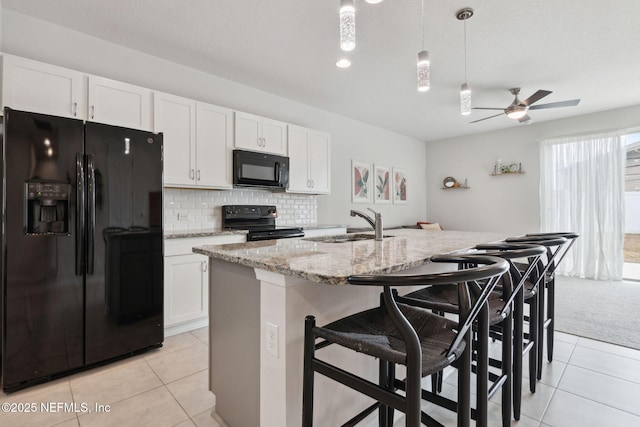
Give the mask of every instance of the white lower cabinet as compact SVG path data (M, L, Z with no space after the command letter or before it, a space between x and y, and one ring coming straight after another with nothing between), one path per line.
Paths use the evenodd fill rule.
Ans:
M164 279L164 315L165 337L208 325L209 263L208 257L191 252L193 247L207 245L229 243L240 243L246 241L246 236L242 234L227 235L196 238L172 239L165 239Z

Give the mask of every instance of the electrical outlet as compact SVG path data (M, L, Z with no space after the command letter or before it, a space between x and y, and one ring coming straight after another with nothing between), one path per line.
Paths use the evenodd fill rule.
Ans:
M277 358L279 357L278 352L279 352L278 343L279 337L278 326L267 321L266 326L266 338L265 342L266 348L266 352Z

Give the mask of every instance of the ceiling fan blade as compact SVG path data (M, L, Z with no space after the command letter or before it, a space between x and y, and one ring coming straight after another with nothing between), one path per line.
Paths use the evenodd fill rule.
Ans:
M474 107L471 109L478 110L504 110L504 108L500 108L484 107Z
M469 123L475 123L486 120L492 118L500 116L504 114L505 113L501 113L496 115L495 115L483 118L483 119L476 120Z
M522 123L526 122L532 119L531 118L529 115L525 114L525 115L517 120L521 123Z
M552 93L551 91L543 90L539 90L536 92L528 98L521 102L520 105L530 106L532 104L547 96Z
M573 99L575 100L570 100L558 102L543 104L538 105L529 107L530 110L540 109L555 108L564 107L575 106L579 104L580 100L581 99Z

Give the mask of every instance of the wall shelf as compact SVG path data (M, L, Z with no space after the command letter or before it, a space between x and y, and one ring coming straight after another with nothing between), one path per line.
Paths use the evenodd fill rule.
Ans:
M493 176L497 176L508 175L512 175L525 174L525 172L504 172L502 173L492 173L488 175Z
M471 187L465 186L461 186L457 187L441 187L442 190L457 190L464 189L468 189Z

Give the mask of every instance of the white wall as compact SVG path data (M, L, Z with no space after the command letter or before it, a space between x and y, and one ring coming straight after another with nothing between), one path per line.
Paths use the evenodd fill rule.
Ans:
M382 163L405 169L408 177L408 203L404 205L369 205L384 213L385 225L397 225L411 223L424 219L426 214L426 195L423 186L426 176L424 164L426 147L423 142L379 128L227 80L162 59L42 21L6 9L2 13L2 48L4 52L45 62L182 96L329 132L332 136L332 195L318 197L318 224L345 224L364 227L366 222L349 216L350 208L365 209L367 205L352 205L350 201L350 159Z
M509 129L431 142L427 146L427 178L428 220L440 223L447 229L507 232L513 234L538 231L540 226L539 211L539 156L538 139L593 132L611 129L621 129L640 126L640 105L625 108L536 124L515 126ZM495 162L500 158L505 163L522 163L523 175L490 176ZM463 182L467 177L469 190L441 190L443 178L451 176ZM508 120L505 118L497 118L493 120Z

